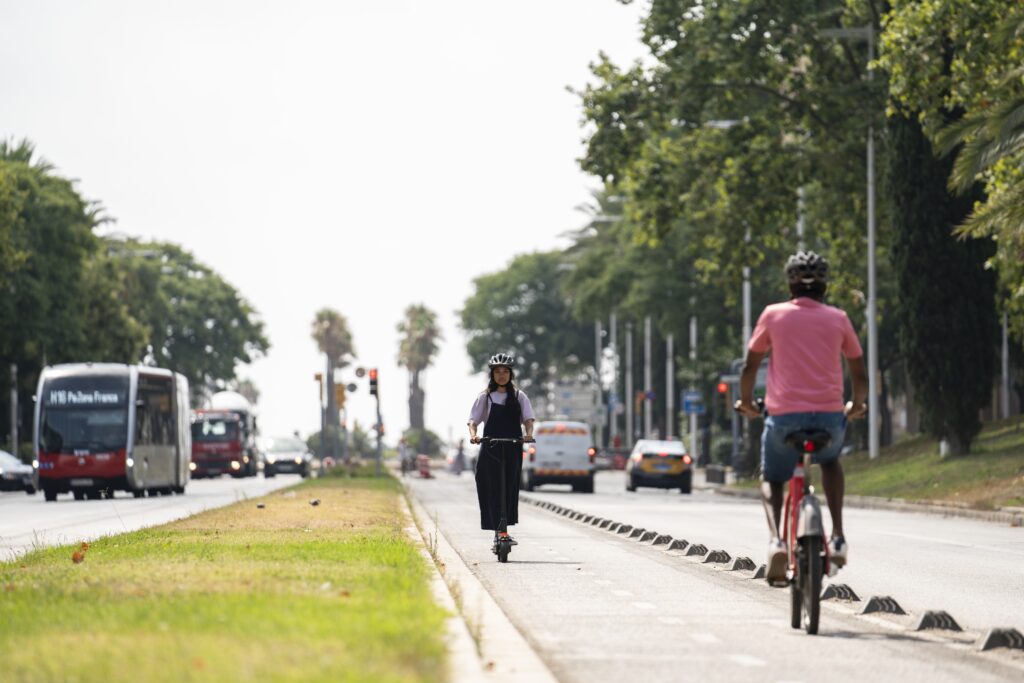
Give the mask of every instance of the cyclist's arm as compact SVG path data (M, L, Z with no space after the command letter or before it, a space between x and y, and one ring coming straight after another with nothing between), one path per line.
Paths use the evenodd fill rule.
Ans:
M866 403L869 389L868 378L863 355L853 358L847 358L847 365L850 375L853 387L853 397L851 403L847 411L848 417L860 417L865 413L867 408Z
M752 417L760 416L760 412L753 401L753 394L758 371L763 360L768 353L764 353L748 350L740 379L740 398L737 404L737 410L746 415Z

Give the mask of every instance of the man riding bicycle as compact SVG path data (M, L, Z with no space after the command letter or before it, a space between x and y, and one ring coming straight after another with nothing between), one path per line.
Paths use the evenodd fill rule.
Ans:
M498 353L490 358L488 365L488 386L477 397L472 406L468 424L471 443L478 444L483 440L477 433L478 425L484 424L483 438L500 439L521 439L527 442L533 442L534 413L528 396L514 385L514 358L508 354ZM481 517L481 529L495 531L495 548L500 537L507 537L510 544L517 545L501 523L502 497L504 492L508 526L518 523L518 504L522 467L522 455L521 448L510 457L497 445L489 444L482 447L477 460L476 481ZM501 468L505 470L506 491L502 492Z
M845 312L824 303L828 278L828 262L813 252L800 251L788 259L785 270L792 298L786 302L770 305L762 312L750 341L740 381L740 396L735 409L747 417L760 417L760 412L753 400L753 389L762 360L770 352L765 405L768 413L762 435L762 497L771 510L768 520L771 535L766 572L767 583L775 585L786 580L787 551L779 536L784 483L791 478L801 453L784 441L787 435L800 429L821 429L829 432L832 441L829 446L814 454L813 461L821 466L823 484L833 524L829 552L832 564L839 568L846 563L848 550L842 523L842 511L845 481L840 456L848 419L861 418L867 411L868 382L861 348L856 334ZM845 356L853 385L853 400L843 405L843 373L840 355Z

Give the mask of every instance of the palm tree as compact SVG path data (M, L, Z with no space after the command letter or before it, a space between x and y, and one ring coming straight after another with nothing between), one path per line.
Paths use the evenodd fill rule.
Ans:
M397 329L402 336L399 347L398 362L409 371L409 397L410 427L419 430L425 429L424 416L425 394L420 382L421 374L431 363L438 350L438 342L444 338L437 324L437 315L421 303L407 307L404 320L398 324Z
M312 325L312 337L319 349L326 357L326 384L327 404L322 441L325 446L325 451L337 459L339 455L340 445L337 436L339 421L339 409L335 400L335 392L334 373L335 369L347 366L355 352L352 337L346 318L340 313L332 309L324 308L317 312Z

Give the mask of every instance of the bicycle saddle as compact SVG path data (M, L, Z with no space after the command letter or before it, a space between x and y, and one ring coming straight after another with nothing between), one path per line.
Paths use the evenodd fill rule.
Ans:
M785 438L785 443L802 452L817 452L827 447L831 444L831 436L828 431L819 429L811 429L807 430L799 430L789 433Z

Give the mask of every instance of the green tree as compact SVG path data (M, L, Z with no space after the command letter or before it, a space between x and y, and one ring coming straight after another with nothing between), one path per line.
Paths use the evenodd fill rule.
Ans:
M335 384L334 375L335 369L342 368L348 365L355 353L352 336L346 318L338 311L328 308L323 308L316 313L312 326L311 333L319 351L326 356L326 370L325 374L327 401L326 414L327 454L337 459L340 453L340 442L338 434L340 422L339 409L335 400Z
M523 387L542 386L564 372L575 372L593 357L593 326L576 321L572 314L573 302L565 297L562 286L568 267L559 251L526 254L515 257L505 269L475 278L473 294L467 298L460 313L461 325L467 336L467 350L474 368L483 372L491 355L501 352L515 356L517 380Z
M417 454L424 454L433 457L440 455L443 442L437 434L430 430L424 429L409 428L403 432L402 437L410 447L414 449Z
M148 327L148 341L145 361L183 373L188 378L195 398L205 392L225 386L236 377L236 366L249 363L267 351L269 344L256 311L232 285L188 251L175 244L160 242L147 242L129 238L106 240L107 253L122 273L122 297L133 317Z
M410 426L415 429L424 430L425 391L421 385L421 376L424 370L429 367L439 348L438 343L443 337L437 322L437 315L423 304L407 306L404 319L397 325L397 330L401 336L397 361L409 371L409 404Z
M938 159L917 118L897 114L890 118L889 128L893 144L889 190L892 198L897 229L893 252L900 293L900 337L910 377L916 390L925 429L936 437L949 439L953 453L962 454L969 452L971 442L980 430L979 410L990 401L991 380L995 370L995 277L983 267L993 248L980 240L962 244L950 233L969 214L973 197L951 197L947 187L952 161Z
M1024 51L1024 7L1016 0L989 0L983 3L966 0L893 0L883 36L880 63L889 73L894 106L916 113L927 134L943 153L958 152L949 185L960 193L975 193L974 182L984 182L986 197L980 198L973 213L957 230L957 235L995 242L996 251L987 264L998 272L1002 299L1017 338L1024 341L1024 221L1024 144L1020 143L1024 135L1024 72L1019 68Z

